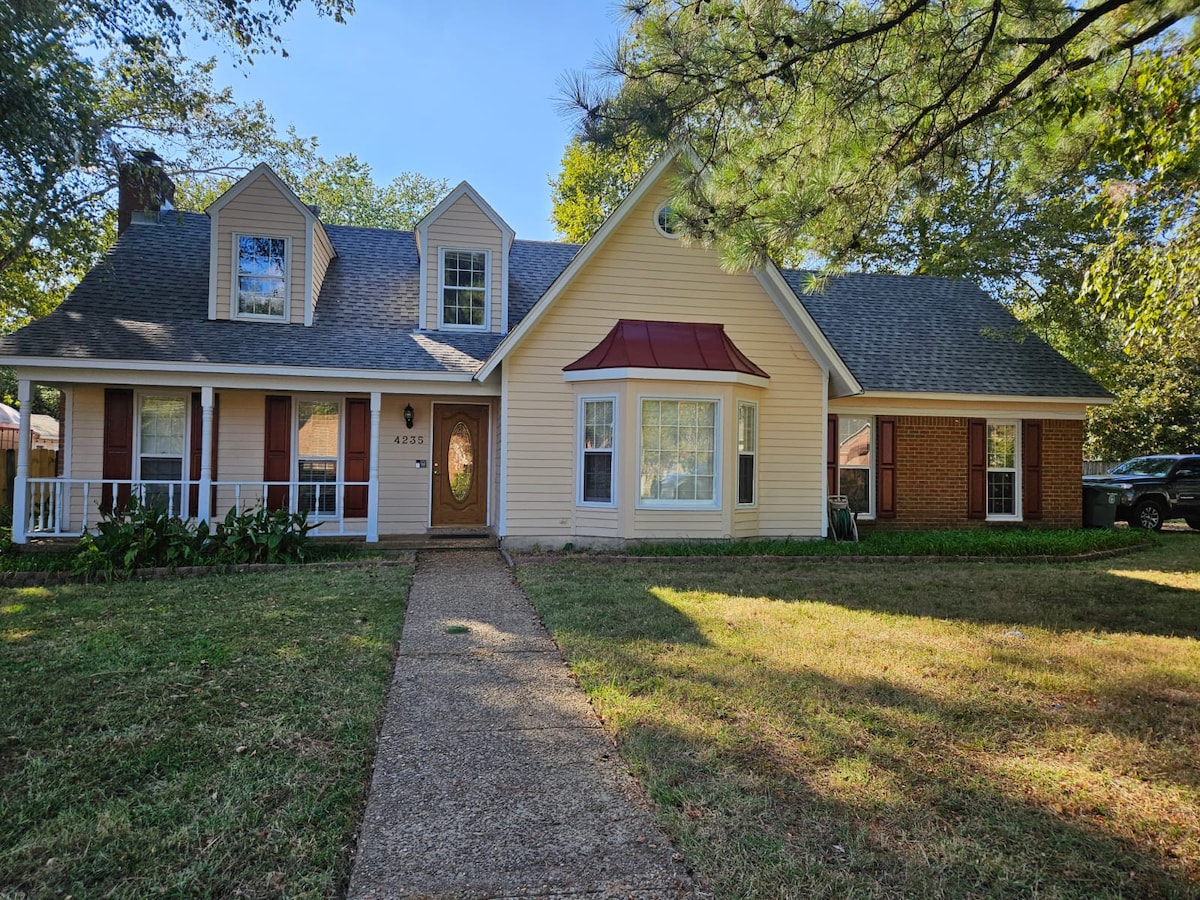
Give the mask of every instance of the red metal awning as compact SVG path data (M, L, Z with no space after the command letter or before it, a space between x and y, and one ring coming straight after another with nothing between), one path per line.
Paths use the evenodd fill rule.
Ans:
M564 367L563 372L617 368L650 368L734 372L765 378L771 377L741 352L725 333L722 324L666 322L621 319L616 324L599 344L581 358Z

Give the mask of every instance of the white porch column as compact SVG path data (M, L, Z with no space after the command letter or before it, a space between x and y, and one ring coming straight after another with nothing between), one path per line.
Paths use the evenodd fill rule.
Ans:
M13 543L22 544L27 543L28 509L28 483L30 460L30 431L32 408L31 396L32 386L29 379L23 378L18 381L18 401L20 416L17 455L17 468L14 485L12 532Z
M211 504L213 427L214 391L213 386L201 386L202 431L201 448L201 465L198 492L198 502L195 514L200 521L211 522L212 514Z
M379 445L381 406L381 392L372 392L370 399L370 452L368 498L368 509L366 542L374 543L379 541L378 523L379 515Z

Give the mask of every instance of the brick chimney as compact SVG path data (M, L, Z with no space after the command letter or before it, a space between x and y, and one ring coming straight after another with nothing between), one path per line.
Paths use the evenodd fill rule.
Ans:
M160 210L165 206L170 206L174 199L175 187L171 179L162 171L162 160L154 151L142 150L131 153L132 159L119 165L118 196L118 234L124 233L132 223L158 223Z

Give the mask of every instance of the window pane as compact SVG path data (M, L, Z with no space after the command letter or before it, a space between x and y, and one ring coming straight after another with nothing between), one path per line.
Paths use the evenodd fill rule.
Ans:
M285 303L286 243L283 239L248 236L238 236L238 312L243 314L282 316Z
M299 511L317 515L332 515L336 513L336 487L320 487L319 485L335 483L337 479L337 465L335 461L323 461L301 460L298 463L298 501Z
M583 440L585 449L611 449L613 445L613 401L584 401L584 433Z
M857 466L870 467L871 463L870 455L872 420L867 418L847 417L838 417L839 439L838 460L840 466Z
M754 493L754 481L755 459L754 455L740 455L738 461L738 504L751 504L755 502Z
M181 514L182 486L182 458L144 457L140 459L140 475L142 484L142 501L147 506L157 506L176 515ZM175 484L159 484L150 482L175 482Z
M738 453L756 453L757 435L757 408L748 404L740 404L738 408Z
M482 326L486 324L486 283L487 255L481 251L446 251L443 256L442 295L443 320L446 324Z
M1015 492L1016 476L1015 472L989 472L987 476L988 492L988 515L1014 515L1016 511L1015 500Z
M846 496L851 510L860 514L867 515L871 514L869 499L869 469L860 467L852 468L844 467L839 470L839 492Z
M298 416L297 455L302 458L313 457L338 458L339 405L335 402L301 401L297 405Z
M1016 426L1011 424L999 425L988 424L988 468L1004 468L1011 469L1015 468L1015 454Z
M646 400L642 402L642 440L640 482L640 497L644 500L712 501L714 497L716 403L711 401Z
M583 501L588 502L612 502L612 454L608 452L585 452L584 457Z
M184 437L186 418L186 402L182 397L166 398L145 397L141 402L141 453L146 454L182 456L184 448Z

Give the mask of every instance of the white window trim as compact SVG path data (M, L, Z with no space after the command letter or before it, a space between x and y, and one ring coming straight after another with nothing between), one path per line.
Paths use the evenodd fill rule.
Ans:
M759 405L756 401L744 400L737 400L735 408L735 429L733 439L733 453L735 458L734 479L734 500L735 508L746 510L758 508L759 498L759 437L761 432L759 414ZM754 408L754 451L750 454L743 454L737 447L740 410L744 407ZM740 492L740 459L742 455L750 455L754 456L753 495L753 501L749 503L741 503L738 499Z
M290 323L292 267L292 238L287 235L241 231L232 233L232 245L230 307L230 317L237 320L276 323ZM238 289L240 252L240 237L261 238L284 241L284 298L283 313L279 316L249 313L242 313L239 309Z
M997 514L985 513L985 521L1004 522L1016 522L1023 521L1022 496L1023 492L1022 475L1022 424L1020 420L1006 419L987 419L985 426L985 473L984 494L985 512L990 503L987 475L993 471L1005 472L1009 469L992 469L988 460L990 445L990 431L992 426L1012 426L1014 430L1014 510L1013 514Z
M673 240L678 240L680 235L676 232L671 232L662 227L661 221L664 211L670 211L671 204L668 200L655 208L653 221L655 229L661 236Z
M577 435L576 442L578 457L576 469L577 473L577 486L576 503L578 507L593 508L617 508L619 453L619 402L616 394L582 396L578 398L577 419ZM611 402L613 410L613 435L611 452L611 499L607 501L584 501L584 482L585 472L584 465L586 449L583 445L585 430L585 407L588 402Z
M436 299L438 314L438 328L444 330L486 332L491 330L491 312L492 250L481 247L438 247L438 286ZM445 322L444 292L445 288L445 256L447 252L483 253L485 257L484 288L484 321L482 325L466 325Z
M184 429L181 461L180 496L173 514L185 519L192 513L187 508L190 493L189 486L191 415L191 393L168 390L147 390L136 392L134 397L135 411L134 420L132 481L136 485L142 483L142 404L144 399L182 399L184 403ZM153 458L170 459L175 457L157 454L153 454Z
M871 429L869 451L869 463L867 470L869 513L858 513L856 517L858 521L872 521L876 518L877 502L876 492L877 474L877 449L876 442L878 429L877 418L876 414L857 414L843 413L838 415L839 431L839 449L840 453L840 430L842 418L868 420ZM845 468L838 463L838 493L842 495L841 486L841 470ZM861 468L859 467L844 467L847 468Z
M720 397L684 395L675 396L656 394L638 395L636 402L636 426L637 430L635 508L651 510L722 510L723 468L724 462L722 416L723 405ZM712 501L682 500L645 500L641 498L642 422L641 415L643 402L653 400L675 402L703 402L715 404L714 419L714 480Z
M334 483L335 504L333 513L322 514L318 511L310 513L309 520L315 522L337 520L342 517L343 497L344 491L338 486L342 480L344 469L344 447L345 409L344 398L336 396L305 394L292 396L291 465L291 485L290 496L292 509L299 510L299 494L301 486L313 482L301 482L299 478L299 463L301 459L299 448L299 406L302 402L329 403L336 405L338 409L338 428L335 460L335 479ZM331 457L304 457L304 459L326 461Z

